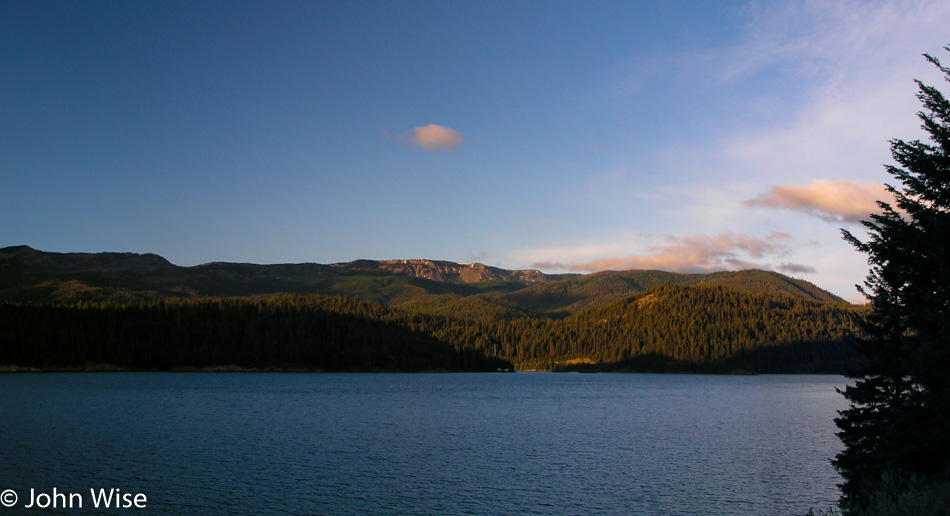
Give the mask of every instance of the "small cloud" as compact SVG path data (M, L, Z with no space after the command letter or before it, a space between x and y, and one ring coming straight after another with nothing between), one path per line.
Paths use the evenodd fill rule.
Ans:
M779 265L776 269L781 272L788 274L809 274L817 272L815 268L813 267L801 264L784 263Z
M479 263L483 262L489 258L490 254L486 251L482 251L477 254L470 257L469 262L472 263Z
M413 128L413 133L410 140L415 144L429 151L448 150L455 150L465 143L462 135L453 129L435 124L430 124L426 126Z
M847 180L830 181L826 180L814 180L807 186L791 184L783 186L772 186L769 192L744 202L745 206L801 211L829 222L840 223L857 223L868 218L869 214L878 211L877 201L886 197L887 193L884 185L876 182L861 183Z

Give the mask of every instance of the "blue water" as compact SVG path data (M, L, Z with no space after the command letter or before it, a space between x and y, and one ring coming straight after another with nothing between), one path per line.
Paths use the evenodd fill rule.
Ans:
M114 489L147 497L146 510L124 509L113 513L184 514L685 514L803 515L811 508L826 508L837 500L837 475L828 463L840 447L832 420L846 402L833 390L846 382L839 376L730 376L524 373L482 374L49 373L0 375L0 491L11 489L19 496L16 505L0 514L41 513L25 507L34 493L78 493L84 513L106 514L110 511L93 509L90 489Z

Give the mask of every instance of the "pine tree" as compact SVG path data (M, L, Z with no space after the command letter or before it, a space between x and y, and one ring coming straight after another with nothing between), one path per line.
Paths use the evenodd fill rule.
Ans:
M900 187L887 186L894 203L879 201L880 213L863 222L869 233L865 242L844 230L845 239L868 256L870 271L861 292L870 299L872 310L862 324L866 336L856 345L865 360L851 377L857 381L842 392L851 405L835 420L845 449L832 461L844 479L842 507L857 510L867 505L884 477L899 475L945 482L950 462L950 101L937 89L917 81L919 98L925 108L918 115L930 141L891 141L891 154L897 166L886 166L887 171L900 182ZM926 54L925 58L942 72L950 82L950 68L943 67L938 60Z

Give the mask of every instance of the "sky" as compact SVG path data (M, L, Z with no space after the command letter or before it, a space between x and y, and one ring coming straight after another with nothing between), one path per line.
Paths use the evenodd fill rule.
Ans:
M864 236L860 223L885 195L890 139L922 139L914 78L947 91L938 71L921 56L926 53L950 62L950 1L836 1L480 1L44 2L0 0L0 246L27 245L46 252L154 252L183 267L211 262L290 263L413 258L483 263L510 269L533 268L552 273L642 269L694 272L759 268L802 278L854 302L868 269L865 257L841 239L842 228Z

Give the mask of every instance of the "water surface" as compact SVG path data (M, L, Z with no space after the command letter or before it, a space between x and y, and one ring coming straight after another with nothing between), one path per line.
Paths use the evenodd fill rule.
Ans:
M833 388L845 386L840 376L734 376L522 373L508 374L45 373L0 375L0 490L16 490L21 512L31 491L81 492L89 513L89 488L118 488L123 493L145 493L149 514L263 514L714 514L799 515L836 502L839 478L828 463L840 447L832 420L846 402Z

